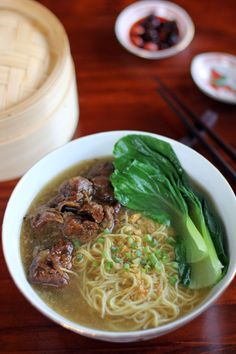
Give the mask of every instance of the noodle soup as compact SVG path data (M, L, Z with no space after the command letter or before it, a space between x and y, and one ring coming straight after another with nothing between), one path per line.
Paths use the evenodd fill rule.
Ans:
M158 223L146 217L142 214L121 206L117 209L116 203L110 196L111 191L102 175L94 175L93 168L98 162L102 164L110 163L111 159L105 159L87 161L68 170L47 185L37 197L31 206L25 219L21 234L21 253L26 274L34 289L45 302L56 311L65 317L84 326L111 331L131 331L156 327L172 321L190 311L201 302L209 289L192 290L182 285L179 278L174 249L175 243L175 232L172 228ZM82 195L83 203L76 195L79 212L75 207L73 188L76 180L74 176L80 176L93 182L93 186L96 186L95 197L90 195L90 185L83 180L83 186L87 192ZM62 239L67 241L59 251L54 245ZM75 237L75 230L86 233L86 238ZM44 207L43 212L47 217L46 228L42 216L42 206ZM75 228L74 222L80 220L80 229ZM112 214L112 228L109 222L108 213ZM91 222L98 224L91 232ZM47 279L41 280L47 271ZM100 219L100 213L106 217ZM63 213L63 221L59 218ZM58 197L58 189L61 193ZM80 230L86 225L86 229ZM54 274L57 278L53 279ZM65 219L67 223L65 228Z

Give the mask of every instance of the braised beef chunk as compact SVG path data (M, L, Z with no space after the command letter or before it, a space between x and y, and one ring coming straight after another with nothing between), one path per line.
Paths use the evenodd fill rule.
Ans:
M103 206L95 202L87 202L89 203L84 203L84 204L80 210L79 213L79 215L90 215L91 217L90 221L92 221L92 220L97 223L101 223L103 221L104 217L104 215ZM89 217L86 218L89 219Z
M114 171L114 167L112 163L113 162L97 162L89 171L87 175L87 178L91 179L98 176L104 176L109 177Z
M65 196L64 195L59 193L48 201L47 206L51 208L55 208L66 200Z
M67 200L65 199L56 206L56 209L60 211L62 213L67 212L71 212L75 214L79 214L78 213L80 209L83 204L84 203L80 203L73 201Z
M98 162L91 168L87 175L88 178L93 182L94 190L94 199L102 203L114 204L115 203L115 199L112 186L109 180L110 175L112 174L114 170L114 165L110 162Z
M63 268L70 269L72 268L72 261L73 245L70 241L66 241L62 239L60 241L53 246L51 250L51 254L54 255L58 256L60 259L60 264L61 264Z
M93 192L93 184L88 179L81 176L77 176L70 179L62 183L60 187L59 188L59 193L63 195L67 198L71 200L80 201L86 197L90 197Z
M74 215L70 214L66 214L64 218L64 223L62 231L63 231L64 236L65 236L70 239L74 239L75 238L81 241L81 243L85 243L88 242L98 234L99 229L99 225L95 222L87 220L83 221L78 217Z
M104 176L97 176L93 178L92 177L92 181L94 186L94 198L98 201L102 202L103 203L114 204L116 201L114 196L113 189L108 177Z
M68 241L61 240L50 249L47 249L39 251L33 260L30 266L29 273L29 278L30 282L38 284L48 285L58 287L62 287L68 284L69 280L69 275L62 268L68 269L72 269L72 257L73 247L72 243Z
M55 209L54 208L44 207L45 206L38 208L38 210L34 214L29 216L30 224L33 230L35 230L42 229L45 225L56 226L63 223L63 217L61 213Z
M39 208L35 214L29 217L32 230L38 230L44 234L45 229L50 240L53 234L50 234L53 225L56 227L56 233L53 233L55 239L61 238L62 236L70 239L75 238L79 239L82 243L87 242L94 237L105 228L111 230L114 226L114 219L119 210L120 206L115 199L112 186L109 180L109 176L113 172L114 168L112 162L98 162L89 170L87 178L79 176L68 179L61 184L58 189L58 194L51 199L47 204ZM46 224L47 228L42 229ZM47 257L52 257L51 254Z

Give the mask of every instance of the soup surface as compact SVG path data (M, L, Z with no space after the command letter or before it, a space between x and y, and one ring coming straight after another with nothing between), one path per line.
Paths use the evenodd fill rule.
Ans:
M208 290L192 290L180 285L174 251L175 233L173 229L148 219L141 214L123 207L115 200L109 178L112 168L111 157L106 159L86 161L69 169L48 184L33 202L23 223L21 238L21 252L26 274L34 289L45 302L56 311L67 318L82 325L99 329L121 331L128 331L155 327L173 320L194 308L204 297ZM85 179L79 179L74 176L81 176Z

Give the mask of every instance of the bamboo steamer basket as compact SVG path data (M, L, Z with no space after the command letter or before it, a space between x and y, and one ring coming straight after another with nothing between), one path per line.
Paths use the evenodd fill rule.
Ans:
M77 88L74 66L70 51L69 42L65 31L59 20L44 6L32 0L0 0L0 181L8 180L22 176L35 162L51 151L64 144L72 138L78 124L79 112Z

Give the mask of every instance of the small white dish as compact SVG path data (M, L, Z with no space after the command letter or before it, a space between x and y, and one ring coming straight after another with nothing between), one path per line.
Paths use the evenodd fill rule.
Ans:
M210 52L197 55L192 61L191 68L191 74L193 79L196 84L204 93L213 98L220 101L233 104L236 104L236 56L224 53L216 52Z
M169 57L175 55L186 48L189 45L193 38L195 30L194 25L190 17L184 9L177 5L168 1L157 0L153 1L141 1L133 3L124 9L119 15L115 24L115 33L118 40L122 46L132 53L140 57L150 59L159 59ZM137 47L130 41L130 29L135 22L151 14L170 20L175 20L177 24L179 32L179 40L176 44L168 48L155 51L151 51Z

